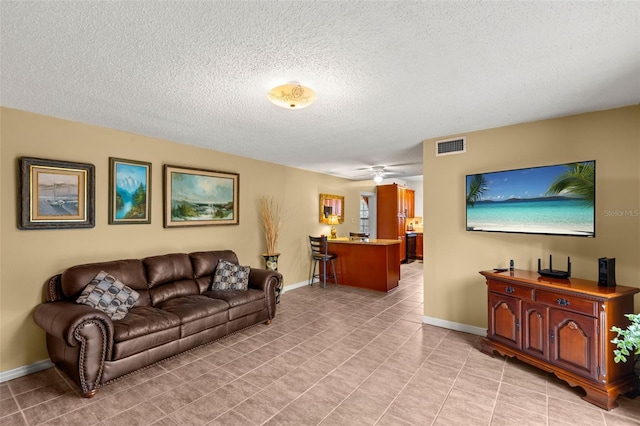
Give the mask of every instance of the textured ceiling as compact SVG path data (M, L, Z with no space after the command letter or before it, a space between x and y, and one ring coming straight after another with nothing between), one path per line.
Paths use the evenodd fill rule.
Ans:
M362 169L370 166L419 163L413 166L389 168L409 176L422 174L421 141L433 137L640 103L640 2L524 2L342 1L313 2L233 1L86 1L80 2L4 1L0 2L0 103L4 106L127 131L333 175L357 179L370 178ZM266 94L271 87L294 80L314 88L319 100L303 110L284 110L269 103Z

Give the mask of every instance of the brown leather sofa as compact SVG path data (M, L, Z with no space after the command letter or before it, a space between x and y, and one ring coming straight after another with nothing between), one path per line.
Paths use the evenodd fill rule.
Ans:
M100 387L137 370L261 322L270 323L276 312L275 288L280 285L282 277L279 273L262 269L250 268L248 289L236 291L209 290L219 258L238 265L237 256L232 250L196 252L190 254L176 253L137 259L120 260L74 266L51 278L46 285L46 302L37 306L34 313L35 322L46 331L47 348L52 362L79 385L85 397L92 397ZM100 271L106 271L140 294L139 298L123 319L114 321L106 314L92 307L75 302L84 288Z

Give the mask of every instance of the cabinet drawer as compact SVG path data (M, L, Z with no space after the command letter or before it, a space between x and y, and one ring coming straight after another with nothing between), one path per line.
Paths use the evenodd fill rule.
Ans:
M536 301L542 303L567 310L592 316L597 316L598 303L595 301L583 299L575 296L541 290L536 292Z
M489 291L501 294L508 295L521 299L526 300L533 300L533 289L523 286L491 280L487 282Z

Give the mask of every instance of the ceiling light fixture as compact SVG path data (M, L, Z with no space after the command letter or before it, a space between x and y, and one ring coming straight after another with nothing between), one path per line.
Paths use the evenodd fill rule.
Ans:
M381 183L384 177L385 171L385 170L384 166L373 166L372 165L371 170L373 174L373 179L376 184L377 185Z
M311 88L295 83L290 83L275 87L268 92L268 97L271 102L280 107L288 109L301 109L309 106L315 102L316 98L316 94Z

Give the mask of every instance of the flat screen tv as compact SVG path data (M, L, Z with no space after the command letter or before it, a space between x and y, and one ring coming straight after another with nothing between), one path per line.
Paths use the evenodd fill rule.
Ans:
M595 179L596 165L594 160L580 162L475 174L466 176L466 231L500 232L595 237Z

